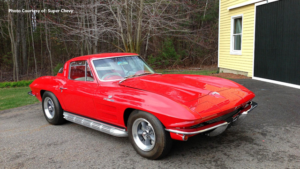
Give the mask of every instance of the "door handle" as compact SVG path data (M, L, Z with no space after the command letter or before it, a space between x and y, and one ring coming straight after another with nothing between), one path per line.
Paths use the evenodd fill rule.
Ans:
M62 90L66 90L67 88L60 87L59 89Z

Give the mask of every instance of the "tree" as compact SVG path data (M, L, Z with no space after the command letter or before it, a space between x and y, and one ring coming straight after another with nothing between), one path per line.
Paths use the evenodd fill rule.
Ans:
M166 35L171 36L182 33L187 34L193 31L185 27L186 23L186 19L190 14L201 11L203 8L193 8L190 4L185 1L171 0L112 0L107 1L86 1L78 2L70 1L65 7L71 6L77 12L73 19L82 20L79 24L75 23L71 24L62 24L52 23L63 28L69 33L68 35L72 36L76 35L80 36L83 41L87 39L93 39L94 47L98 48L96 42L100 41L109 43L124 52L141 53L141 46L145 41L149 42L149 38L156 36L161 36ZM109 36L110 38L117 39L117 43L121 41L122 45L116 43L106 39L100 39L101 36ZM97 50L94 49L95 54Z
M94 0L75 0L53 1L44 0L40 1L34 0L0 0L0 24L0 61L1 79L18 81L20 79L37 77L39 75L53 75L54 65L63 64L66 60L77 56L97 53L110 52L126 52L137 53L147 60L157 62L152 64L162 68L180 66L191 66L203 64L216 64L216 60L218 21L218 0L102 0L98 1ZM7 9L19 9L21 8L36 10L46 9L67 10L73 10L72 14L60 12L56 13L10 13Z

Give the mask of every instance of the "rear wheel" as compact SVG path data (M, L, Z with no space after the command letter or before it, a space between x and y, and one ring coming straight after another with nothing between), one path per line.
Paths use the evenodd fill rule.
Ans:
M63 124L65 121L63 117L63 111L59 102L55 95L53 93L46 91L43 95L42 104L44 115L47 121L51 124L56 125Z
M164 157L169 151L171 149L172 143L172 139L170 138L170 134L166 131L161 123L156 117L149 113L141 111L135 111L129 116L128 123L127 122L128 126L129 137L130 141L137 153L146 158L152 159L156 159Z

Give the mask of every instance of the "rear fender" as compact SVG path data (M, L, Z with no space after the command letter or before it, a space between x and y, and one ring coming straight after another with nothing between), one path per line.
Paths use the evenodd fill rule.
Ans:
M63 109L64 109L64 107L61 96L61 92L59 88L65 83L64 77L45 76L43 77L38 78L31 83L29 87L31 88L32 94L34 94L40 102L41 101L42 101L42 92L40 91L47 91L51 92L56 96L60 103Z

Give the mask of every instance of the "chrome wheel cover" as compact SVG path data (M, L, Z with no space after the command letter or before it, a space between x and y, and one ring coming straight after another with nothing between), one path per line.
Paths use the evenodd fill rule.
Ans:
M132 134L134 141L139 148L144 151L149 151L153 149L155 145L156 140L154 128L152 126L150 122L143 118L139 118L135 120L132 126Z
M53 118L55 114L55 107L53 102L51 98L50 97L46 97L44 100L43 105L44 103L44 111L48 119L53 119Z

